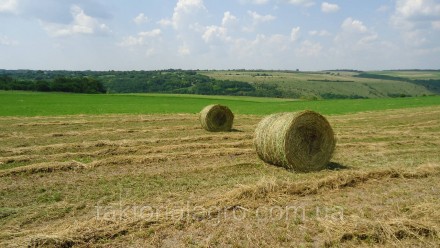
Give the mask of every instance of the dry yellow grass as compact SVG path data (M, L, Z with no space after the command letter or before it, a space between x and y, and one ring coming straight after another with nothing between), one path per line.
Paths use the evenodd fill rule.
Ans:
M328 117L338 140L335 154L327 170L311 173L293 173L281 168L265 164L259 159L253 147L253 132L261 117L236 115L234 127L238 131L229 133L208 133L200 128L197 115L132 115L33 117L0 117L0 247L46 246L59 247L142 247L149 246L256 247L260 246L339 247L376 246L401 247L407 246L432 247L440 245L440 216L438 210L440 203L440 107L365 113Z

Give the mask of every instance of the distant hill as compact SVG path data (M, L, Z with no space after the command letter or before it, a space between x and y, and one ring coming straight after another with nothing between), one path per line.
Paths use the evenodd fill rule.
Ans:
M440 71L434 70L413 70L365 72L353 70L343 70L310 72L288 71L240 70L206 71L169 70L155 71L57 71L13 70L0 70L0 90L60 91L79 93L160 93L183 94L216 95L247 96L270 97L302 99L326 99L407 97L440 94Z
M370 98L397 97L432 95L440 94L440 71L435 70L425 71L421 70L407 71L391 71L365 72L350 70L345 70L314 72L280 71L205 71L200 73L214 78L224 80L236 80L246 82L257 85L260 84L273 85L278 90L282 92L282 97L287 98Z

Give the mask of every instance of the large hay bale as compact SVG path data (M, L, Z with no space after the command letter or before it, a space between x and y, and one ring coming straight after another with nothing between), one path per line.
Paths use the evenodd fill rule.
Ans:
M263 119L258 125L255 131L254 140L254 144L259 157L263 160L268 163L297 171L305 172L322 169L327 165L331 158L335 147L336 141L333 131L327 119L318 113L311 111L305 111L297 113L281 113L270 115Z
M199 119L203 128L208 131L214 132L225 131L230 131L232 127L233 123L234 116L232 112L228 107L216 104L217 105L210 105L205 107L200 113Z

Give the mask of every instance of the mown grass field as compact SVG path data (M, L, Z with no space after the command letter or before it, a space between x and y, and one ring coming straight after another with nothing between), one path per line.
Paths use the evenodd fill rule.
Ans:
M403 81L395 81L376 79L355 77L359 72L335 71L311 72L293 72L271 71L203 71L202 74L218 79L225 80L235 80L253 83L264 83L277 85L286 97L319 97L323 94L330 93L345 96L353 96L371 98L381 98L401 94L413 96L431 95L434 94L422 86ZM410 79L440 79L440 71L380 71L371 73L400 77Z
M0 142L0 247L286 247L435 247L440 245L440 135L440 106L438 97L391 99L299 102L246 98L126 95L122 96L21 93L1 92ZM334 129L338 141L334 157L326 170L310 173L297 173L263 163L255 153L252 142L254 129L264 114L276 111L297 110L306 107L324 112ZM196 112L204 105L215 101L228 104L236 114L234 132L210 133L201 129Z

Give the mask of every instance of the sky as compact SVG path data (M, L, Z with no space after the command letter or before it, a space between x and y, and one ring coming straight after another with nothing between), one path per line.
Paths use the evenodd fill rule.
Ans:
M402 69L440 69L440 0L331 0L327 1L309 0L114 0L0 0L0 69L73 70L143 70L178 69L254 69L310 71L340 69L375 70Z

